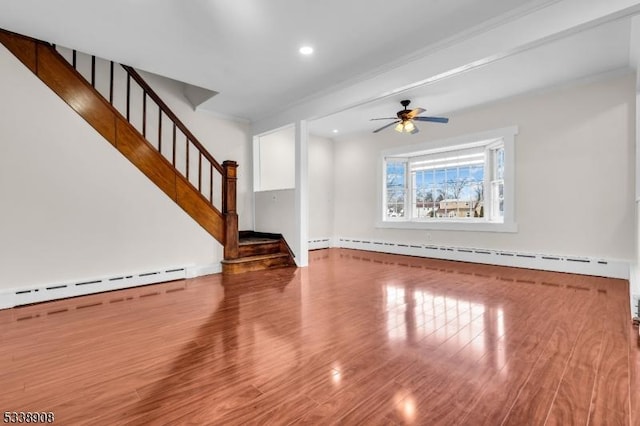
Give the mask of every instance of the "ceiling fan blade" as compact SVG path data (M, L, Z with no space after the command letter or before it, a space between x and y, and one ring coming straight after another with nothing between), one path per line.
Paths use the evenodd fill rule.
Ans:
M370 119L370 121L379 120L397 120L397 117L388 117L386 118L374 118Z
M400 120L397 120L373 131L373 133L376 133L381 131L400 122Z
M407 114L407 118L411 119L425 111L425 109L421 108L416 108L412 110Z
M413 120L418 121L432 122L443 123L448 123L449 119L444 117L414 117Z

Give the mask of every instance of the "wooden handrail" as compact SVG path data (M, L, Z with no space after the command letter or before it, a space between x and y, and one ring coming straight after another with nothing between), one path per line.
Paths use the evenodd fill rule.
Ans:
M120 111L114 104L114 61L108 62L108 90L103 93L97 90L96 57L90 56L90 71L88 77L77 71L78 57L76 50L70 50L70 57L66 58L57 50L55 45L0 29L0 43L6 47L22 62L119 151L208 232L225 247L225 258L238 258L238 218L236 208L236 163L230 160L220 165L156 93L133 68L123 65L126 75L126 106ZM131 121L131 83L132 78L142 90L142 128L138 129ZM147 122L147 95L158 107L157 146L146 138ZM177 164L176 128L186 137L186 152L185 175ZM162 121L167 118L171 120L168 130L172 135L170 156L163 153L162 133L165 128ZM189 178L189 152L193 145L198 150L197 169L193 184ZM222 186L215 193L221 193L221 210L214 205L214 168L220 174ZM203 156L209 164L204 165Z
M120 64L125 70L141 87L146 94L160 107L162 111L176 126L198 150L213 166L218 172L224 176L224 168L217 162L197 139L162 100L156 92L151 88L137 71L131 67Z

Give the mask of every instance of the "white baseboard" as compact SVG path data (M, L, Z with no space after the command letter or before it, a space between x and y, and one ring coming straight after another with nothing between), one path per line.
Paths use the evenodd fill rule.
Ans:
M630 278L630 266L628 262L604 259L575 256L562 256L473 248L450 247L430 245L392 242L358 238L338 237L336 241L336 247L431 258L506 266L598 276L626 279Z
M309 240L309 250L337 247L386 253L507 266L626 279L630 279L630 264L622 261L574 256L562 256L473 248L450 247L418 244L413 244L347 237L332 238L327 237ZM151 271L129 274L120 274L108 277L84 279L79 281L5 289L0 289L0 310L23 305L108 291L220 273L222 266L218 263L208 265L168 268L161 268Z
M145 285L178 280L221 272L221 267L219 263L210 265L183 267L159 268L144 272L113 275L109 277L91 278L68 282L61 282L44 285L5 289L0 289L0 309L5 309L23 305L97 293Z
M186 278L193 278L208 275L217 274L222 272L222 267L221 263L216 263L214 264L207 265L188 267L186 269Z

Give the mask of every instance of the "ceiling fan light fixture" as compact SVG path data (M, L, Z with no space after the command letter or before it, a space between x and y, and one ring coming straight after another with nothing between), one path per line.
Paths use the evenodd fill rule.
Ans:
M417 134L419 130L413 121L443 123L448 123L449 119L445 117L436 117L420 116L426 110L420 107L410 110L406 109L410 102L409 100L404 100L400 102L404 109L397 112L395 117L372 118L371 120L395 120L373 131L374 134L393 126L394 130L401 133Z
M412 133L417 129L411 120L406 120L399 123L395 126L394 130L401 133Z
M410 133L414 131L415 130L415 126L412 121L409 120L404 123L404 132L406 133Z

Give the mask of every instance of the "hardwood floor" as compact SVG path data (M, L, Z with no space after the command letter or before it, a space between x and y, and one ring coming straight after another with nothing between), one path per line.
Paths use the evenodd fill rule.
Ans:
M217 275L0 311L0 411L52 411L58 424L314 424L571 425L640 424L640 356L637 330L631 326L627 282L620 280L416 258L340 249L311 251L309 269L284 268L230 276Z

